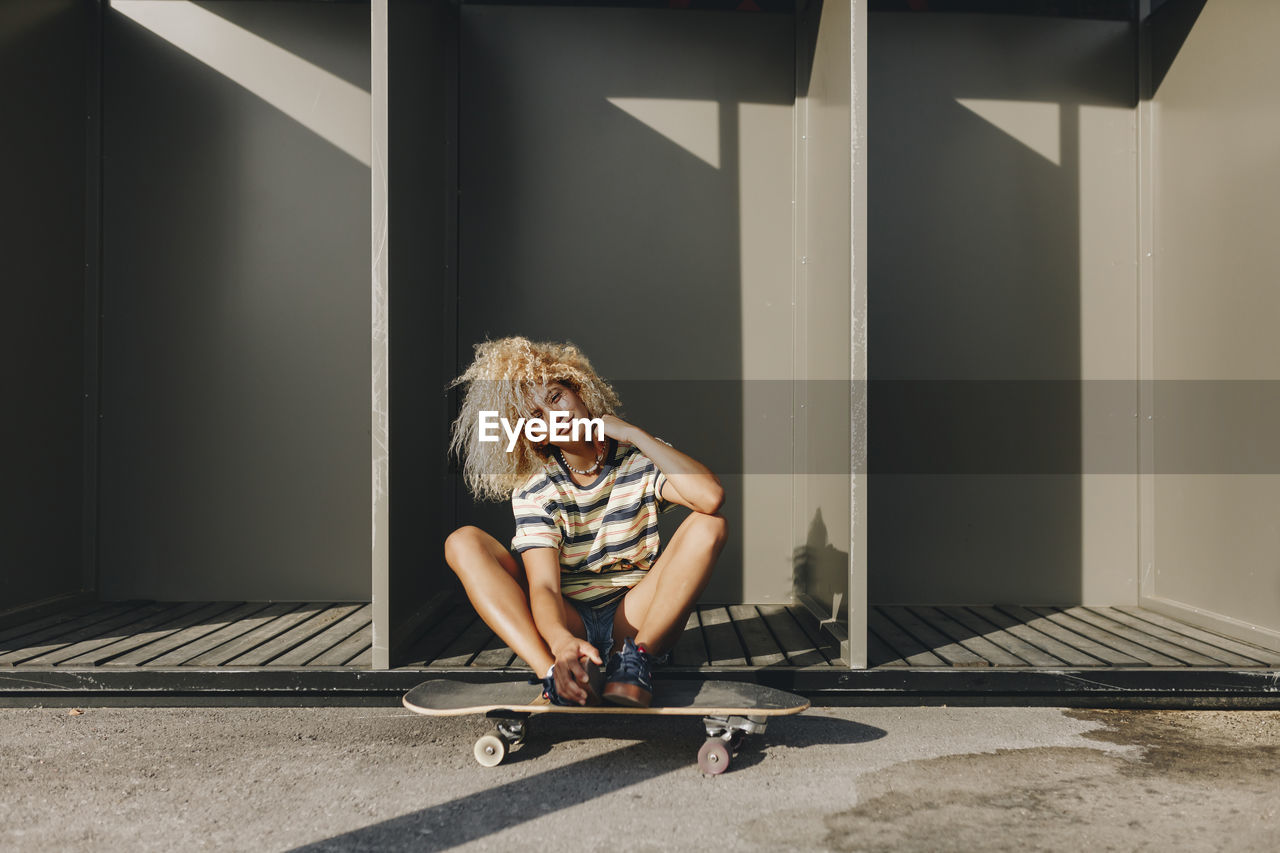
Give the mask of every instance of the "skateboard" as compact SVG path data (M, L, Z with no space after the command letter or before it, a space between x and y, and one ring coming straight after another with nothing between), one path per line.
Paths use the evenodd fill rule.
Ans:
M809 701L800 696L756 684L728 681L664 681L658 684L652 707L633 707L607 704L598 706L559 706L548 703L535 685L517 682L468 683L439 678L423 682L409 691L402 700L406 708L427 716L448 716L482 714L495 721L495 727L475 742L472 754L482 766L492 767L502 763L511 748L524 742L529 718L540 714L702 716L707 738L698 753L698 767L707 775L718 775L728 769L731 757L747 735L764 733L770 717L798 714L809 707Z

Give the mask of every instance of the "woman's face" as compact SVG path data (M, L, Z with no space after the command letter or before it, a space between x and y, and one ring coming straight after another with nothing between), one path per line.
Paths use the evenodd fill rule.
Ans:
M570 419L587 418L591 416L578 394L562 383L554 381L546 385L537 387L534 391L534 395L541 411L539 416L550 423L551 411L568 412ZM557 445L570 443L564 440L553 440L548 443Z

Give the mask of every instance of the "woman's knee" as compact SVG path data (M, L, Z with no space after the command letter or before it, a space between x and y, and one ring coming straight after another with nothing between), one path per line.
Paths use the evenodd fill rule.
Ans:
M727 521L723 516L695 513L690 515L689 519L693 526L693 531L701 541L718 551L723 548L728 536L728 526Z
M456 530L447 537L445 543L445 560L454 573L466 581L464 575L496 565L512 577L523 587L526 587L521 562L487 532L475 526L465 526Z
M447 537L445 543L445 560L455 572L459 571L469 554L485 550L484 538L486 534L480 528L473 526L465 526L456 530Z

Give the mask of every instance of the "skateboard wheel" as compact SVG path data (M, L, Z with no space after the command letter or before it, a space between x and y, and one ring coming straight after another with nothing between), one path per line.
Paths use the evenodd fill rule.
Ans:
M475 743L473 750L474 756L478 763L486 767L495 767L503 761L507 753L507 745L503 738L496 732L491 732L480 737Z
M727 770L730 762L730 752L723 740L716 738L707 740L699 751L698 756L698 766L705 775L718 775Z

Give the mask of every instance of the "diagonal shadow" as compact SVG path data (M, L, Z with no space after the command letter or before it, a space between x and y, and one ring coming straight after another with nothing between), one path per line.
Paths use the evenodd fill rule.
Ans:
M309 852L361 849L386 849L443 850L503 831L554 811L558 808L548 804L548 791L575 790L574 798L560 798L561 807L583 803L687 766L674 752L661 756L657 770L652 764L635 760L647 744L638 743L532 776L517 779L495 788L489 788L419 811L297 848Z
M690 771L695 739L658 732L667 729L666 721L649 718L622 718L599 724L611 737L642 738L639 742L544 772L520 778L405 815L292 849L309 853L370 849L430 851L449 849L515 827L569 805L581 804L678 770ZM743 750L735 755L730 771L754 766L764 760L763 749L777 745L792 749L860 744L886 737L886 730L844 719L802 715L787 719L785 727L745 741ZM586 733L579 727L561 729L554 720L540 720L547 725L529 742L512 755L510 761L532 758L547 752L546 743L571 731L580 736ZM548 792L572 792L572 796L553 797ZM655 751L654 747L664 744L674 747Z

